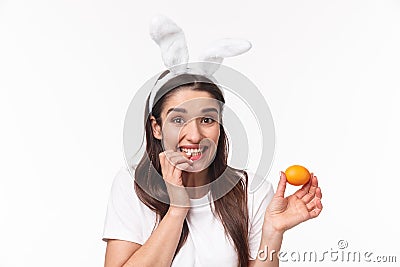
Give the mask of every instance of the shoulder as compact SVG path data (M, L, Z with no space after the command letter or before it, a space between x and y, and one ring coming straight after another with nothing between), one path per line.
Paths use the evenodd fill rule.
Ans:
M129 171L127 167L121 167L118 171L114 178L112 187L121 187L125 188L127 186L133 186L134 182L134 180L133 176Z
M266 177L262 177L256 174L251 172L247 172L248 176L248 184L247 188L248 198L248 205L250 218L254 217L258 211L266 210L266 207L272 199L274 194L274 189L270 181L267 180Z
M257 194L270 193L274 191L273 187L270 181L267 180L267 177L263 177L261 176L251 172L247 172L248 178L248 184L247 188L248 194Z
M247 175L247 191L248 195L254 196L255 195L260 195L273 194L274 190L272 185L271 182L266 179L266 177L263 177L252 172L246 171L245 172ZM236 172L241 176L244 182L245 182L246 177L244 176L243 171L239 172L240 171Z
M140 200L135 190L134 173L134 169L130 170L126 167L121 167L117 173L114 178L111 190L111 196L109 205L115 210L119 211L121 215L122 214L126 214L130 216L134 216L138 217L147 218L153 220L155 213L147 206Z
M142 245L151 233L156 220L156 216L154 212L149 209L146 205L139 200L134 188L134 179L127 167L124 167L119 169L113 180L110 197L108 203L103 235L103 240L114 239L124 240L134 242Z
M121 207L129 207L130 209L134 209L142 212L148 209L148 208L145 204L141 202L136 193L134 186L134 169L130 170L126 167L121 167L118 171L114 178L112 185L111 194L114 201L118 203Z

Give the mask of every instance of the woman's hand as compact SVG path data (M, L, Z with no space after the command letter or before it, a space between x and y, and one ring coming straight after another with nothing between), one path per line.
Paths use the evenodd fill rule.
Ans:
M170 206L175 207L174 211L178 212L180 211L184 212L188 210L190 206L190 200L187 191L183 185L182 178L182 170L189 170L192 166L193 163L184 152L178 152L169 150L160 153L159 156L163 178L165 182L170 200Z
M284 195L286 187L286 176L282 171L277 190L273 198L267 208L264 219L263 231L271 233L271 232L283 234L287 230L303 222L316 217L319 215L323 207L321 201L322 195L321 190L318 186L318 182L317 177L312 174L310 180L292 195L285 198Z

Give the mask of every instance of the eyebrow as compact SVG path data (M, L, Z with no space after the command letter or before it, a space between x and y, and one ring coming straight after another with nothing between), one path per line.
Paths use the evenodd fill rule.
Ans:
M218 110L215 108L206 108L202 110L202 113L213 112L218 113Z
M166 115L168 115L170 112L175 111L173 112L187 113L187 110L183 108L171 108L167 111ZM206 108L201 110L202 113L213 112L218 113L218 110L215 108Z
M167 111L166 115L167 115L171 112L173 111L176 112L187 113L187 110L182 108L171 108Z

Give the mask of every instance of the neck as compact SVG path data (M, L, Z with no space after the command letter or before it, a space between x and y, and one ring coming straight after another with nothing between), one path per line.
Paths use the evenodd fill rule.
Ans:
M206 169L196 173L192 172L183 172L182 175L182 181L184 186L187 187L193 187L188 190L188 194L190 198L200 198L207 194L209 190L210 177L209 174L209 170L208 168Z

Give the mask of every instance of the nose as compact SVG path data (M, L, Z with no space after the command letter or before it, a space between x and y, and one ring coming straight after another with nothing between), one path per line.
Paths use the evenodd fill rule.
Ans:
M194 143L198 143L201 141L202 137L201 129L200 128L198 124L198 120L195 118L186 123L182 130L183 134L183 135L189 142Z

